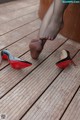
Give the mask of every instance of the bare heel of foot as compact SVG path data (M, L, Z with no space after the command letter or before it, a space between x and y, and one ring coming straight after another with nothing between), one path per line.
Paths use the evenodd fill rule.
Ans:
M42 40L34 40L36 39L32 40L29 46L30 50L31 56L33 59L38 59L39 56L42 50L43 50L44 44Z

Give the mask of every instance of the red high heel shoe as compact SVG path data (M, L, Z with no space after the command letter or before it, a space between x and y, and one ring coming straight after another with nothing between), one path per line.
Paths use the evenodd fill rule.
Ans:
M59 67L59 68L64 69L70 65L71 63L75 65L73 66L76 66L72 59L70 57L70 52L66 50L63 50L61 56L61 60L55 64Z
M7 60L8 60L12 68L16 69L20 69L28 67L32 65L33 64L27 61L24 61L18 58L12 56L10 52L8 50L4 50L2 51L1 52L2 59Z

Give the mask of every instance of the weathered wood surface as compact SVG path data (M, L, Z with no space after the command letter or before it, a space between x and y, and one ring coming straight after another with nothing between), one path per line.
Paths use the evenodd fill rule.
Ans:
M32 39L37 37L39 30L41 22L38 17L37 11L38 9L39 4L39 0L15 0L17 1L7 2L9 3L0 4L0 51L5 48L6 48L15 56L33 63L33 66L22 70L15 70L11 68L7 61L3 61L1 65L0 66L0 115L5 113L5 120L21 120L19 119L26 120L54 120L52 119L59 120L60 117L63 120L79 120L79 115L80 109L76 110L78 109L80 105L78 104L80 96L79 92L80 80L80 54L79 50L80 48L80 44L79 44L68 39L64 37L59 34L53 42L49 41L46 44L38 60L33 60L30 55L29 46L29 44ZM64 48L65 49L69 50L77 66L75 67L72 65L68 68L64 70L63 71L57 68L55 64L59 59L61 52ZM75 114L75 110L78 114L71 116L71 113ZM1 120L1 115L0 118Z
M75 97L69 107L62 119L63 120L80 120L80 87Z

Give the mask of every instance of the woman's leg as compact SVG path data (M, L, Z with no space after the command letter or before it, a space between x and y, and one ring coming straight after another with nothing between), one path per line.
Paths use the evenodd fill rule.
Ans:
M64 11L68 5L69 4L64 4L60 1L62 0L54 0L54 1L50 7L44 18L40 29L39 36L39 40L32 40L29 47L30 47L31 55L33 59L37 59L42 50L47 39L50 39L51 40L55 38L60 30L62 26L63 20L63 15ZM41 39L43 40L40 40Z
M41 32L39 37L41 38L45 38L49 40L53 40L57 35L63 26L63 16L64 12L68 5L69 4L64 4L63 5L62 0L54 0L54 4L53 13L51 18L49 22L45 27L46 28L44 32L43 26L44 27L43 25L41 29L43 29L43 32L39 31Z
M54 5L54 1L53 1L48 10L43 19L40 29L39 34L39 38L44 38L44 34L50 22L53 15Z
M45 43L46 43L46 40L42 39L44 40L40 40L41 37L39 36L42 36L44 32L45 32L50 21L53 14L53 11L54 3L52 3L47 12L46 15L45 15L41 25L38 37L38 39L32 40L29 46L30 48L31 55L33 59L37 59L43 48Z

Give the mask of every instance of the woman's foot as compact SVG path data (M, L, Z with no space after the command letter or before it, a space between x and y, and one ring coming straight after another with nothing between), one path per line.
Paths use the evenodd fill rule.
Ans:
M38 40L34 39L35 40L32 40L29 46L30 50L31 56L33 59L37 59L38 58L40 54L43 49L45 43L46 42L42 40Z
M51 20L51 21L46 30L45 33L40 36L40 38L45 38L49 40L54 40L57 35L59 32L63 27L63 21L61 17L61 20L58 20L54 22L54 20Z

